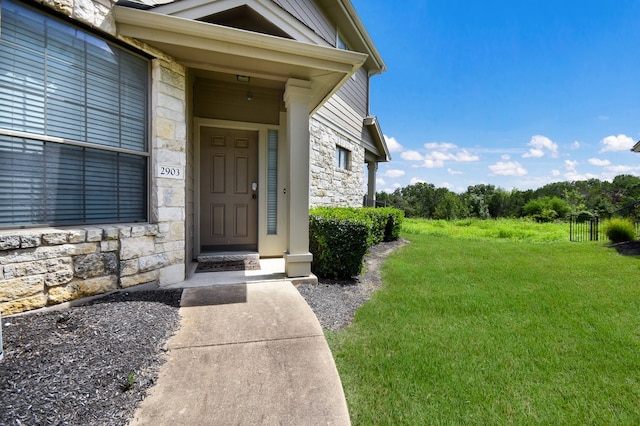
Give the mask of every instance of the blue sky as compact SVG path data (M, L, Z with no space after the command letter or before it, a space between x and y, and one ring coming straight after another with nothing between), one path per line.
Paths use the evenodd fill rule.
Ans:
M464 192L468 186L482 183L496 185L507 190L537 188L551 182L590 179L610 180L618 174L640 175L640 155L628 151L640 138L640 0L410 0L351 0L389 69L371 80L371 114L377 115L391 151L393 161L379 165L378 191L389 191L418 182L426 182L458 192Z

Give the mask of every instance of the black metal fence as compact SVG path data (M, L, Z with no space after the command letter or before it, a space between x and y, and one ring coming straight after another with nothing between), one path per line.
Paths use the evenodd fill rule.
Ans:
M386 202L382 202L374 199L369 198L366 194L363 198L363 206L366 207L387 207L387 203Z
M600 221L598 215L590 218L584 218L580 215L570 215L570 241L580 242L583 241L600 241Z
M580 215L570 215L570 241L580 242L583 241L607 241L606 230L608 218L601 218L597 216L587 219L580 217ZM640 239L640 221L633 221L636 239Z

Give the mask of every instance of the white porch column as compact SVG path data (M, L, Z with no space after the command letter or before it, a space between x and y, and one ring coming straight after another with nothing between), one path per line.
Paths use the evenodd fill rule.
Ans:
M285 260L285 272L288 277L302 277L311 275L311 267L312 255L309 251L309 218L310 150L309 120L311 95L310 91L311 85L309 81L289 79L286 84L284 96L287 118L287 136L289 148L288 156L289 168L289 180L287 189L289 214L287 251L284 256Z
M376 175L378 167L378 162L367 162L368 174L368 187L367 185L368 190L367 199L369 203L370 201L375 208L376 188Z

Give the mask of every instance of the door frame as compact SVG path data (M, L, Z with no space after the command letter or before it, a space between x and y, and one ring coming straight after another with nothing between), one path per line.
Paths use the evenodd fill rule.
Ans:
M194 138L193 174L194 178L193 193L193 222L194 231L192 236L194 256L197 257L201 252L200 206L201 172L200 168L201 152L201 127L212 127L237 130L254 131L258 132L258 228L257 240L258 252L261 257L282 257L286 247L288 234L286 224L287 220L286 195L283 189L287 187L288 168L285 162L288 147L284 130L286 126L286 119L282 113L279 125L201 118L194 118L193 134ZM267 173L266 156L267 135L269 130L278 130L278 206L277 213L278 235L267 235L266 216L266 177Z

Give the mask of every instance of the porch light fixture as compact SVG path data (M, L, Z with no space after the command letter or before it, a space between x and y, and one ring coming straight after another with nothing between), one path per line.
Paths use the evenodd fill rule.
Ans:
M250 81L250 77L245 75L236 75L237 81L244 83L247 83L248 90L247 93L247 100L249 101L253 100L253 93L251 92L249 83Z

